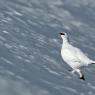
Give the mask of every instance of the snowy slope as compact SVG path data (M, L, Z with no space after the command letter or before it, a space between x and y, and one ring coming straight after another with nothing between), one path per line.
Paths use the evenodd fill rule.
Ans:
M70 68L62 59L60 53L61 46L62 40L59 35L58 33L61 31L65 31L69 34L72 44L78 47L84 51L88 56L94 60L95 58L95 1L93 0L0 0L0 95L94 95L95 93L95 66L93 65L88 68L87 67L85 72L84 70L86 81L79 80L77 75L73 75L68 71Z

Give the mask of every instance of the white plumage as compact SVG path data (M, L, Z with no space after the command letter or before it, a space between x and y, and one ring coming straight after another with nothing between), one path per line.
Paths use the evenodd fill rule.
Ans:
M81 71L80 68L81 67L88 66L90 64L95 63L95 61L94 61L90 59L79 49L78 48L71 45L68 40L68 35L65 33L61 32L60 34L62 38L63 42L62 44L61 55L64 61L73 69L72 73L77 72L79 74L80 78L81 79L85 80L84 76Z

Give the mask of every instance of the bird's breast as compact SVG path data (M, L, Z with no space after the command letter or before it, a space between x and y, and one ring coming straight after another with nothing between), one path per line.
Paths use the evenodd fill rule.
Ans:
M69 62L78 60L78 59L75 52L73 52L67 49L61 49L61 53L63 60L67 62L68 63Z
M61 54L63 59L70 67L74 68L78 68L83 65L81 64L79 59L77 57L74 52L70 51L71 50L63 49L65 50L61 50Z

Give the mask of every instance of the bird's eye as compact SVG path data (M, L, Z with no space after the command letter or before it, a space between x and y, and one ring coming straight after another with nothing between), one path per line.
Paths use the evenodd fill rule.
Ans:
M61 32L60 35L65 35L65 33Z

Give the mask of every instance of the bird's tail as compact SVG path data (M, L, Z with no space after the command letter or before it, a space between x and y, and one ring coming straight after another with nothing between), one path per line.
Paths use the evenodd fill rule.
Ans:
M91 64L95 64L95 61L92 61Z

